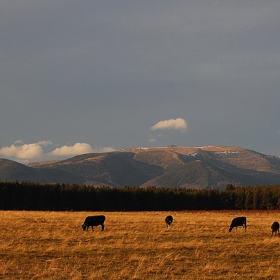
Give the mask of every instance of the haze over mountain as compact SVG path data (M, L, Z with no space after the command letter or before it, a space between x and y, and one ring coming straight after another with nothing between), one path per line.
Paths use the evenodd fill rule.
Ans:
M130 148L112 152L104 153L92 153L76 156L65 160L45 162L36 162L25 165L4 159L0 159L0 181L10 180L27 181L46 183L73 183L97 186L108 186L115 187L134 186L141 187L152 186L198 188L216 188L223 189L229 184L240 185L272 185L280 183L280 158L276 156L269 156L250 150L245 149L238 147L224 146L183 147L171 146L166 147L140 148Z

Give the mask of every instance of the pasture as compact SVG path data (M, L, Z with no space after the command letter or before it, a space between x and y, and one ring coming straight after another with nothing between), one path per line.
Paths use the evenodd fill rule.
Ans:
M136 280L147 279L280 279L280 238L271 236L270 226L276 220L280 221L280 211L217 211L151 212L104 212L100 213L84 212L51 212L17 211L0 211L1 218L0 239L0 279L132 279ZM106 218L104 232L99 225L95 230L83 231L81 227L87 215L104 214ZM247 233L240 228L229 233L228 227L235 216L247 216ZM167 229L165 223L165 217L170 214L174 217L172 228Z

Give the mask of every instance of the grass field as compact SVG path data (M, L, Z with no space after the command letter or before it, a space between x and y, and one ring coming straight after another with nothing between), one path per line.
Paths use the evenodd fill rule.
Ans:
M280 221L280 211L206 211L184 212L116 212L95 213L85 212L52 212L0 211L1 218L0 239L0 279L140 279L270 279L280 279L280 238L271 236L270 226L276 220ZM105 229L102 233L100 226L85 232L80 228L86 216L95 214L106 214ZM229 233L228 228L233 217L243 215L247 217L248 228L246 233L240 228ZM164 217L170 213L174 218L173 226L169 229L165 228Z

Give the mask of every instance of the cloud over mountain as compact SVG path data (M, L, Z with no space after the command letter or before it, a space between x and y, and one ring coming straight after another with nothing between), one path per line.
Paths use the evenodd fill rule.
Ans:
M76 143L73 145L66 145L53 149L50 147L47 149L53 151L48 152L44 150L43 146L48 146L55 145L50 141L40 141L36 143L32 143L26 144L20 140L16 140L11 146L7 146L0 148L0 156L1 156L24 163L27 163L33 160L52 160L57 159L63 157L74 156L82 154L91 153L96 152L94 153L110 152L116 150L112 147L101 147L93 149L90 144L84 143Z
M51 153L52 155L59 156L69 156L82 154L94 152L91 146L89 144L85 143L77 143L72 146L69 146L65 145L59 148L57 148L53 151Z
M0 150L0 155L2 155L8 157L15 157L21 159L33 159L38 158L42 156L43 152L42 146L46 146L52 144L52 142L50 141L40 141L36 143L24 144L23 145L21 140L19 140L10 146L2 147Z
M174 119L164 120L160 121L151 127L152 130L167 129L178 130L182 132L185 132L187 128L187 123L184 119L180 118L176 118L178 119Z

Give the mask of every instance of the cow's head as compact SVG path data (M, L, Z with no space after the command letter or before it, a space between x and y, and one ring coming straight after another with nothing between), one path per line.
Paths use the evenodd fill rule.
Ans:
M232 227L230 225L229 227L229 232L233 231L232 230Z
M84 223L82 226L83 231L84 230L86 230L86 225Z

